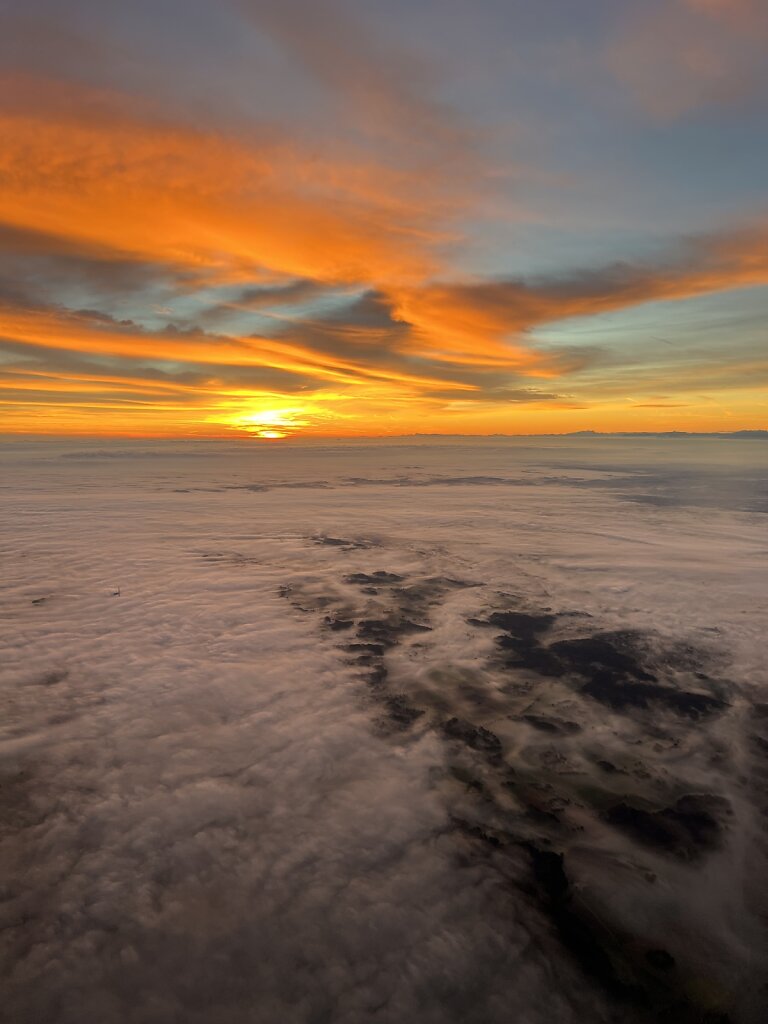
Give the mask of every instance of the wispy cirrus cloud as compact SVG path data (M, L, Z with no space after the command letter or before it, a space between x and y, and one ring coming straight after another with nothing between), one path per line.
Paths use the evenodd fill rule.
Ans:
M409 143L412 159L443 156L450 151L455 158L451 171L477 164L469 144L477 139L478 131L450 105L433 98L439 69L428 65L405 47L378 39L361 16L356 5L336 0L236 0L237 5L262 29L269 33L316 83L330 92L351 114L357 131L374 139L382 138L392 144Z
M438 196L431 203L429 182L417 173L385 168L354 153L337 151L332 159L307 151L267 124L249 141L167 123L123 97L101 94L62 83L6 79L1 83L4 95L15 97L0 110L0 129L6 139L0 163L4 183L0 197L0 220L10 227L62 239L61 245L111 248L126 257L205 271L216 281L246 281L282 274L336 281L423 276L437 265L433 251L449 239L442 221L446 211Z

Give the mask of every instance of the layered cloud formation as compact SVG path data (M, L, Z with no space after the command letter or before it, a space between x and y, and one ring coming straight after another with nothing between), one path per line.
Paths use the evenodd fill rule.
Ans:
M760 427L766 364L759 328L768 282L768 222L748 151L724 154L723 184L698 186L695 165L676 149L689 137L750 134L765 85L753 53L768 29L758 4L686 1L648 6L641 20L623 3L609 14L595 1L584 24L559 3L534 25L522 5L484 5L479 14L432 5L387 23L375 4L244 2L144 5L120 13L80 0L67 17L45 0L32 5L6 5L0 114L4 144L0 160L0 412L7 430L135 435L328 434L683 428ZM650 172L639 189L632 177L648 161L627 150L627 124L652 155ZM667 61L674 67L674 83L642 75ZM570 118L575 96L588 116L576 137ZM557 96L535 58L556 65ZM632 167L618 182L611 161Z

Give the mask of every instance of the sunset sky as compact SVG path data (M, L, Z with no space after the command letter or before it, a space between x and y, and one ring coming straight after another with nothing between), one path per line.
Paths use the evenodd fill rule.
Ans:
M0 429L12 433L156 437L304 436L674 430L721 431L767 427L768 320L768 4L763 0L58 0L0 0Z

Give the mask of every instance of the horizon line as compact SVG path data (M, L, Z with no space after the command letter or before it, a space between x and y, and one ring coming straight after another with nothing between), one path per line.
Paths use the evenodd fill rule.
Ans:
M0 443L25 440L50 441L151 442L155 441L202 442L252 441L272 445L309 441L326 442L382 441L421 438L504 439L537 438L624 438L641 437L678 438L682 437L724 439L768 439L768 428L740 428L727 431L689 431L677 430L655 431L606 431L586 430L559 432L468 434L440 432L420 432L397 434L366 434L344 435L295 434L277 438L267 438L254 434L202 435L126 435L83 433L58 435L48 432L0 432Z

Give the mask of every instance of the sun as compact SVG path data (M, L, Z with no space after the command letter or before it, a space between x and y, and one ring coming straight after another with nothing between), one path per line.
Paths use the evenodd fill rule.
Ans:
M282 439L300 431L308 425L304 409L297 407L285 407L281 408L272 408L238 414L231 421L233 425L245 430L255 436L263 439L276 440Z
M251 393L244 391L234 391L227 394L214 414L208 417L209 421L221 424L231 430L265 440L281 440L315 430L319 424L348 417L337 409L331 410L313 401L283 403L280 395ZM333 393L324 395L325 402L332 401L338 402L342 396Z

